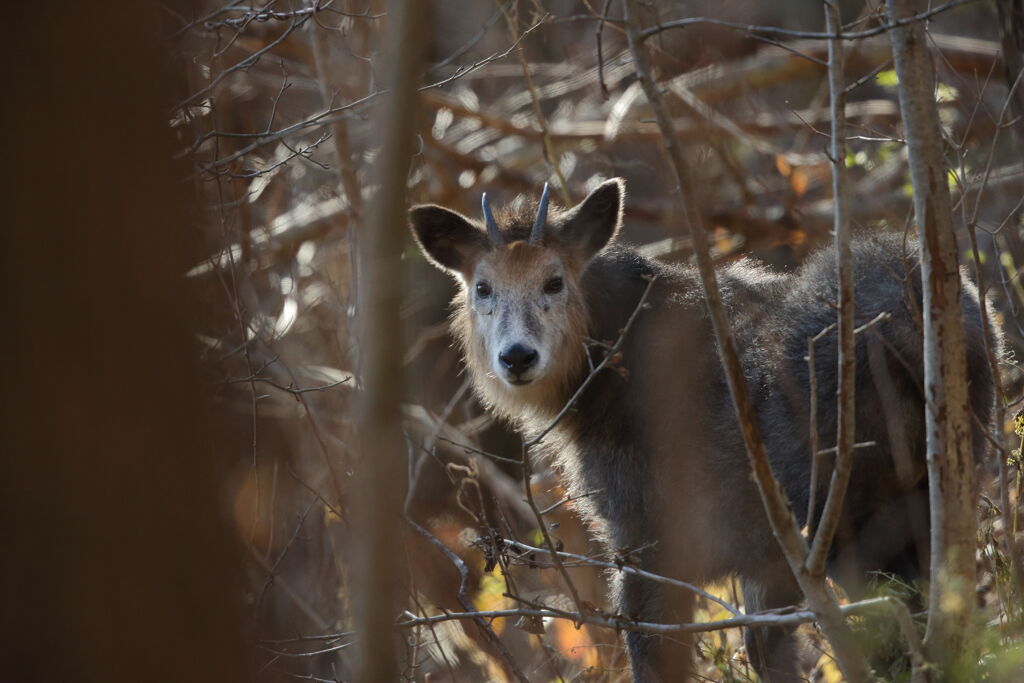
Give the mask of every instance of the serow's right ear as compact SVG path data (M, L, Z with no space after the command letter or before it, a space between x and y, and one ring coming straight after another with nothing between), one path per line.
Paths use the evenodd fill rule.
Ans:
M409 215L411 228L416 242L427 258L438 267L451 273L467 273L472 262L489 248L489 243L485 233L466 218L458 213L436 205L421 205L410 208Z

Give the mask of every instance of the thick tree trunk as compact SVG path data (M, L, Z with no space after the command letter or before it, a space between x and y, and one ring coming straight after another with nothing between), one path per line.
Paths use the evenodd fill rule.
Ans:
M921 273L923 288L927 452L931 511L931 569L930 608L925 643L931 661L949 667L966 657L974 602L976 530L974 496L974 472L969 415L964 331L960 306L961 290L958 265L958 247L954 229L942 140L934 94L934 77L923 23L916 22L891 30L895 65L899 80L899 97L908 149L921 251ZM925 0L887 0L892 21L927 9Z

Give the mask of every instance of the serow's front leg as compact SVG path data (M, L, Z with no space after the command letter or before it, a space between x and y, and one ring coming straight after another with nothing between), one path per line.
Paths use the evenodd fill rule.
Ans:
M625 638L635 683L664 683L691 680L694 674L693 661L693 639L690 634L680 633L657 634L631 631L626 631ZM619 577L615 588L616 598L615 602L619 613L636 622L667 624L688 623L692 621L694 597L688 592L666 586L634 575L627 574Z

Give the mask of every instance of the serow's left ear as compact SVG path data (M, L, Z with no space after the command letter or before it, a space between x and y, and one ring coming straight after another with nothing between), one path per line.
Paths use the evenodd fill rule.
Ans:
M584 261L588 261L606 246L613 241L622 224L625 188L625 181L620 178L614 178L603 183L594 190L579 204L566 214L559 235L559 241L578 252Z

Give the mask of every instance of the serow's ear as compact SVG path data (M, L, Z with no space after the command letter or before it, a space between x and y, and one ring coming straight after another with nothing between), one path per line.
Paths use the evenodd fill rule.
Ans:
M620 178L614 178L603 183L594 190L579 204L566 214L558 239L567 246L576 250L585 261L590 259L613 240L622 224L625 188L625 181Z
M468 219L454 211L435 205L419 205L411 208L409 212L410 224L414 238L426 257L438 267L451 273L466 273L471 263L489 248L489 243L484 232L472 224Z

